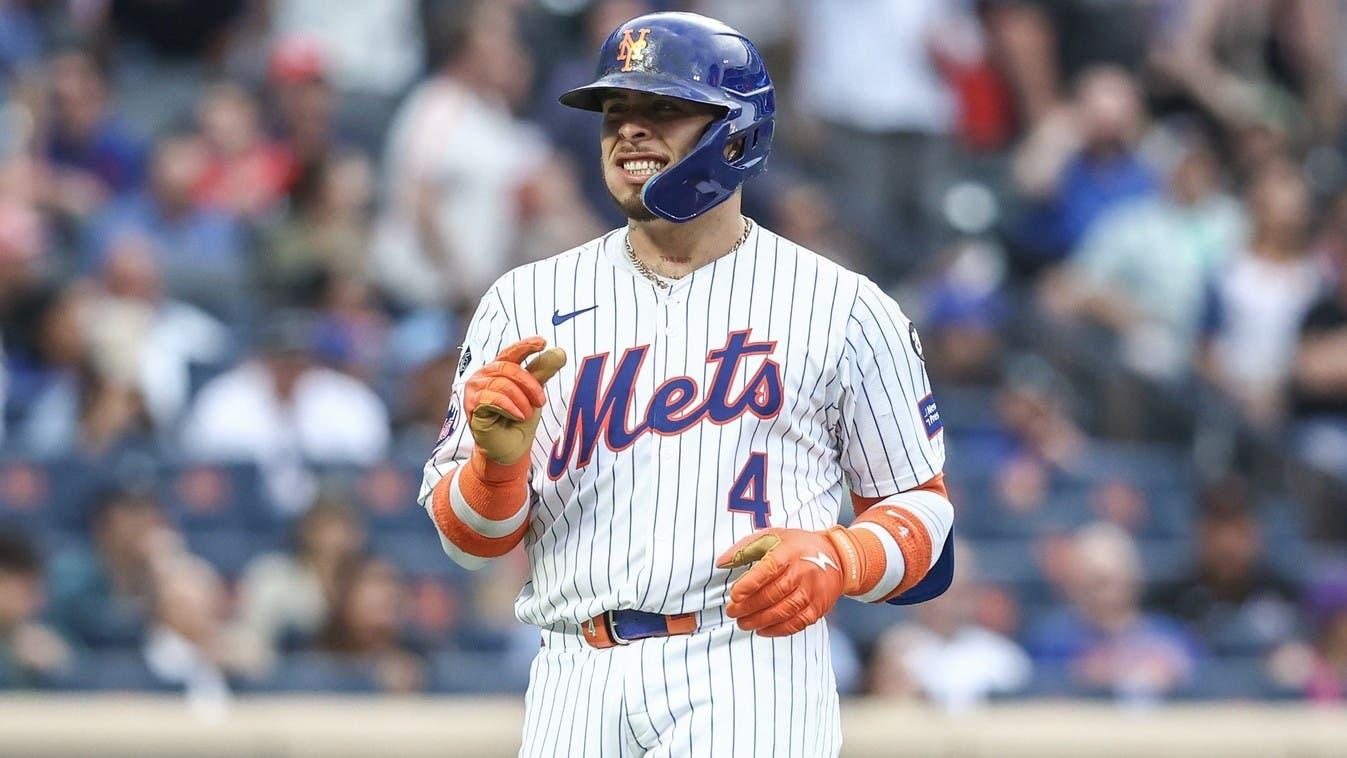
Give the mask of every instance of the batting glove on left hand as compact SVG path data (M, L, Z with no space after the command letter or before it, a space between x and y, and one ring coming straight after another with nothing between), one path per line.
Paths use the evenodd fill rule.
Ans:
M819 620L832 608L843 594L855 593L861 581L860 552L848 530L839 526L820 532L795 529L770 528L758 531L735 543L716 560L718 568L732 568L756 564L732 585L726 612L737 621L739 628L769 637L793 635Z
M542 337L530 337L507 346L493 361L480 368L467 381L464 390L464 409L468 417L468 424L477 446L486 457L498 464L510 466L523 459L531 448L546 398L543 386L566 364L566 353L560 348L545 349L546 343ZM542 352L525 367L521 365L526 357Z

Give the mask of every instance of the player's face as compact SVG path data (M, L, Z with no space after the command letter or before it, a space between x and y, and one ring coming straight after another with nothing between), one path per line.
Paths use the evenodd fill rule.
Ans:
M670 97L618 90L603 102L603 119L601 147L604 176L609 192L627 217L636 221L653 221L655 217L641 202L641 188L654 174L688 154L720 111L711 106Z

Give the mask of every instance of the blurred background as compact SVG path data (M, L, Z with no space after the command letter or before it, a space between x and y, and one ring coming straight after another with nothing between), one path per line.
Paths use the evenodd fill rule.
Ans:
M745 211L772 230L875 278L919 325L945 425L960 551L957 583L941 600L906 610L842 603L832 615L838 681L846 696L884 695L958 713L992 701L1064 697L1132 707L1191 700L1335 703L1347 696L1347 6L1335 0L490 0L0 0L0 691L179 693L197 713L218 715L259 693L521 694L537 641L510 609L527 567L518 553L470 575L448 561L414 495L443 416L461 334L481 292L507 268L564 250L624 222L604 191L597 159L597 119L556 105L555 94L590 77L598 44L621 21L652 9L697 10L735 25L758 43L776 80L780 113L770 172L746 187Z

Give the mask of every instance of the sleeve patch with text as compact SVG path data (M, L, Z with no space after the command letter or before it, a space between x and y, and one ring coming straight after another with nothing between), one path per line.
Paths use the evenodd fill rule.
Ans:
M928 438L932 438L943 429L943 423L933 395L929 394L917 402L918 409Z

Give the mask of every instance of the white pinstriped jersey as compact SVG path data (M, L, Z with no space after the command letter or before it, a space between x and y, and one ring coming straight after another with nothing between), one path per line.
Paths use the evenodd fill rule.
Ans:
M427 464L421 494L422 505L450 463L468 459L474 443L461 414L462 385L468 376L513 341L537 334L566 351L569 362L546 387L547 400L532 453L530 527L524 540L532 573L515 606L520 620L546 628L568 629L606 610L631 609L674 614L723 606L730 572L714 568L715 556L740 538L766 525L819 530L835 524L850 489L864 496L886 496L918 486L941 472L944 459L943 435L914 328L895 303L872 282L756 225L740 249L661 289L638 273L625 254L625 229L504 275L484 296L469 327L443 439Z

